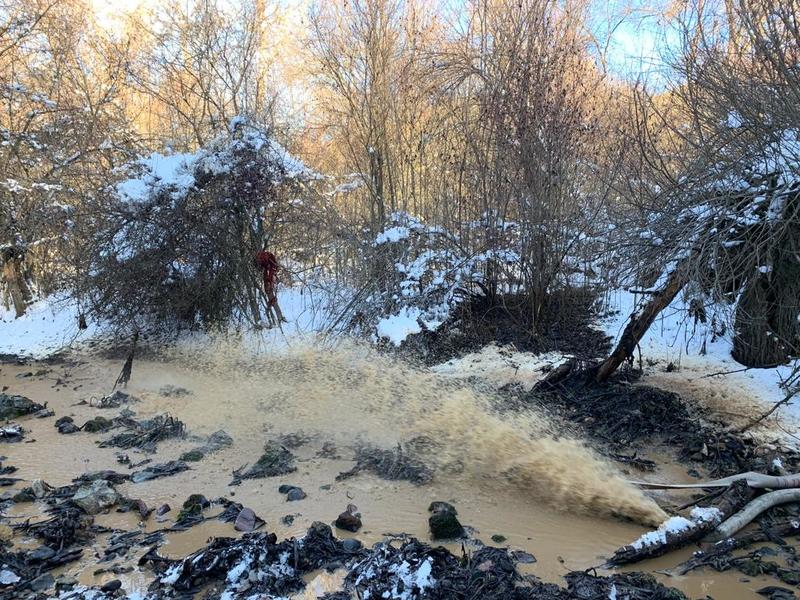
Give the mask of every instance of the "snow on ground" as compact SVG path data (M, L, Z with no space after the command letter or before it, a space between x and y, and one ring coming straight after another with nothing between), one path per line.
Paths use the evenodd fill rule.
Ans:
M0 354L13 354L38 359L42 359L66 349L77 348L92 338L102 338L105 332L102 327L89 321L89 328L82 331L78 328L78 308L75 303L60 297L50 297L33 303L22 317L15 319L15 313L0 307ZM325 296L319 292L314 293L309 288L297 286L278 290L279 304L287 321L279 328L266 329L246 332L243 337L246 345L256 352L286 346L292 338L297 338L322 331L327 321ZM208 341L208 335L200 333L185 334L185 342L189 344L202 344Z
M791 373L791 366L766 369L747 369L731 357L732 342L729 326L727 335L714 337L708 324L696 323L689 315L684 300L679 296L658 317L640 343L643 364L648 382L684 395L727 417L733 425L744 424L786 396L780 384ZM616 343L625 327L636 304L643 297L623 290L616 290L608 295L607 308L616 313L602 320L599 325ZM800 397L779 412L781 420L794 424L800 422ZM667 373L667 367L671 362L675 369Z
M496 389L508 384L520 384L527 392L550 371L570 358L568 355L552 352L538 355L527 352L521 352L510 346L498 346L491 343L480 350L448 361L432 367L433 371L442 375L462 379L473 377L478 378Z
M98 331L90 325L89 329L82 331L78 329L78 309L75 304L63 298L51 297L33 303L22 317L16 319L14 311L0 307L0 354L14 354L38 358L44 358L61 350L73 346L90 337Z

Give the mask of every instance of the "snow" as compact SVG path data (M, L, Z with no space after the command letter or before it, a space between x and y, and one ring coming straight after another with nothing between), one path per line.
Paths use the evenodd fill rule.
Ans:
M408 227L400 226L396 226L387 229L378 234L375 240L375 245L381 245L387 243L395 243L408 238L410 234L410 231Z
M16 319L13 310L6 310L0 307L0 354L14 354L34 358L44 358L76 344L92 336L98 330L91 322L89 329L82 331L78 329L78 307L73 303L60 297L53 297L32 303L22 317Z
M88 329L82 331L78 329L78 308L75 303L61 297L55 296L32 303L23 317L16 318L13 311L0 308L0 354L13 354L41 360L66 349L80 349L83 344L91 339L97 339L111 333L90 320ZM255 352L288 346L308 335L315 335L323 330L329 321L327 298L324 291L315 287L298 285L293 287L278 287L278 300L287 322L280 328L247 331L243 336L242 342ZM212 341L213 335L200 332L185 333L180 342L188 347L205 345Z
M422 330L418 320L423 313L416 307L402 307L398 313L383 318L378 321L377 330L377 335L381 338L387 338L393 345L398 346L405 340L408 335L419 333Z
M711 316L717 311L718 320L729 320L731 309L718 306L708 306L708 323L697 322L689 315L687 298L680 294L656 319L639 344L646 378L679 393L701 394L707 397L692 399L713 403L709 408L727 413L729 417L734 413L749 414L760 413L785 397L786 392L782 387L782 382L787 380L793 368L791 364L767 369L747 369L732 358L732 328L728 326L725 335L715 334L711 326ZM607 294L606 306L613 314L601 320L599 326L616 343L624 330L634 309L651 296L615 289ZM800 421L800 400L781 408L780 415L791 421ZM677 368L669 374L664 371L669 362Z
M0 570L0 584L4 585L8 585L13 584L20 581L20 577L12 571L7 569L2 569L4 570Z
M475 377L497 389L510 384L519 384L527 391L531 390L536 383L545 377L550 370L566 362L571 356L556 352L537 354L517 351L513 346L501 346L490 344L479 350L434 366L430 369L438 374L459 379Z
M174 200L182 197L195 183L195 172L200 171L216 175L230 171L236 160L236 153L245 148L266 154L280 167L285 178L319 179L319 175L310 170L302 161L294 157L280 144L258 128L248 125L245 117L235 117L230 124L230 131L236 134L233 138L222 136L212 141L209 145L194 152L170 152L166 154L158 152L142 157L131 165L132 177L117 184L116 189L117 196L124 202L143 203L162 190L169 190Z
M687 530L700 524L708 522L713 522L717 523L721 520L722 514L716 507L695 507L690 514L690 518L679 516L675 516L671 517L662 523L656 530L647 532L629 545L637 550L647 546L660 545L667 542L667 535L675 535Z

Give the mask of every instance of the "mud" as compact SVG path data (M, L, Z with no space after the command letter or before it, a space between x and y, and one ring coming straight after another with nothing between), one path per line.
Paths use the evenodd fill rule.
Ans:
M160 361L138 361L128 391L142 401L133 405L137 422L168 413L182 421L188 434L160 440L153 457L159 465L176 459L216 431L224 429L234 441L181 473L140 483L122 482L117 487L122 494L153 507L166 503L178 508L192 492L211 498L225 497L254 510L277 539L299 538L315 520L330 524L347 504L357 504L364 526L355 536L368 546L393 533L405 533L428 541L428 504L443 499L457 506L459 518L473 541L501 534L510 548L534 554L538 562L519 569L564 586L563 574L600 565L616 548L638 537L645 529L635 522L610 518L615 515L649 523L662 518L653 501L627 485L617 469L575 438L557 437L559 425L533 410L513 415L497 413L494 401L461 384L398 364L361 347L318 351L302 348L253 359L232 344L221 344L207 351L189 347L176 349ZM204 548L210 536L237 537L233 524L213 518L224 510L222 505L203 509L204 521L184 531L168 531L179 511L168 513L165 520L145 519L137 512L98 514L83 558L61 568L85 584L99 585L118 577L127 591L145 591L153 576L139 567L127 573L95 573L93 555L112 556L107 568L124 569L147 550L135 544L128 553L107 552L115 543L111 537L139 530L143 536L165 530L158 554L174 561ZM67 437L58 434L51 419L20 418L35 443L6 445L4 465L19 467L16 475L27 480L7 488L14 494L38 477L54 486L65 486L82 473L114 469L128 475L136 471L118 461L119 448L101 448L97 442L116 434L79 432ZM119 363L84 357L79 362L54 365L51 374L21 379L14 377L27 367L1 365L0 383L38 402L48 402L58 417L70 416L80 423L96 417L98 409L87 400L105 396L119 369ZM381 478L365 469L352 478L336 481L337 475L355 468L358 448L370 447L393 453L399 443L432 471L432 481L424 485ZM289 475L245 480L236 488L228 487L233 471L258 460L269 440L285 440L288 434L304 441L293 450L297 470ZM667 581L692 596L755 597L753 590L775 581L765 577L741 585L736 575L697 573ZM4 515L4 522L42 522L51 517L39 501L9 506ZM309 497L289 504L277 488L282 484L300 485ZM158 391L167 384L192 389L193 395L165 397ZM13 537L14 552L38 543L34 535ZM659 569L689 558L689 550L665 563L646 564L645 569ZM125 450L132 465L150 457L135 447ZM457 557L462 549L458 543L447 546ZM656 471L651 477L665 479L664 471Z

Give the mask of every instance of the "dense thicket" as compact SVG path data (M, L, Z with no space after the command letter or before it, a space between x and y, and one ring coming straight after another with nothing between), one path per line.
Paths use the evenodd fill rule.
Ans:
M248 260L267 241L297 276L319 282L336 305L332 326L375 336L385 315L407 320L410 329L435 328L455 303L481 295L481 305L502 306L503 295L525 296L528 315L519 322L531 336L545 329L552 298L569 289L643 288L645 302L668 279L713 333L735 327L734 356L746 365L774 365L798 354L798 195L800 158L797 0L693 2L661 15L673 31L664 47L663 68L653 86L609 73L602 49L609 47L596 24L600 4L584 0L470 0L454 16L445 4L420 0L353 0L315 3L307 16L268 0L165 2L118 19L113 27L96 22L91 7L78 0L4 0L0 7L6 25L0 28L2 163L0 237L4 300L21 314L32 297L66 287L79 297L84 309L124 323L151 319L224 324L232 317L257 321L258 271ZM235 139L228 127L239 117L299 155L322 179L293 189L266 156L228 155L225 174L208 167L208 159ZM143 202L126 201L118 186L156 152L172 161L177 155L205 156L189 169L193 184L177 190L154 183ZM140 286L143 303L121 299L122 291Z

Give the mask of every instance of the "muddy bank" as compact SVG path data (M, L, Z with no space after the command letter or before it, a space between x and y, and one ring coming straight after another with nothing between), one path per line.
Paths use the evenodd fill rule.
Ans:
M85 359L48 367L53 370L35 376L36 366L2 365L0 383L54 411L54 417L23 416L16 420L26 431L24 441L3 446L4 464L14 466L19 480L5 490L11 496L40 479L55 487L74 485L72 479L86 472L109 470L128 475L176 460L208 444L213 433L223 429L232 439L232 444L207 453L177 473L137 482L125 478L113 486L125 498L141 501L152 511L145 519L138 508L119 513L119 504L96 513L82 556L53 571L97 587L118 578L127 592L146 591L155 575L137 561L156 543L161 557L178 560L205 547L209 536L241 537L234 524L215 517L226 509L217 499L225 498L250 509L267 524L258 530L276 534L276 540L301 538L315 521L330 524L351 504L356 506L363 525L355 534L335 528L336 539L356 538L367 547L384 540L386 534L406 534L432 545L428 523L430 502L445 500L455 505L468 536L465 548L473 555L482 547L478 541L528 553L537 561L515 567L565 588L564 574L602 564L614 549L638 537L646 528L629 521L598 517L596 511L645 517L653 504L626 487L612 466L575 440L554 440L540 419L522 413L508 419L491 411L471 389L376 358L373 354L300 351L253 361L230 349L219 348L208 356L187 349L163 362L137 361L128 392L140 401L102 409L96 401L108 395L120 363ZM168 414L184 423L185 434L159 440L154 448L101 447L101 442L128 431L119 426L104 432L59 433L54 421L68 415L79 427L101 415L112 421L126 410L139 422ZM758 577L743 585L734 574L693 573L684 578L667 580L691 596L744 597L769 584L770 578ZM239 486L230 486L235 471L258 464L272 442L292 453L295 470L279 475L243 479ZM41 522L53 518L46 500L6 505L4 523ZM395 473L406 473L405 452L421 457L434 474L430 481L380 478L382 464ZM213 505L202 509L203 520L185 529L174 529L190 494L203 494ZM15 532L9 552L33 551L45 542L34 533ZM307 497L291 502L280 486L300 487ZM121 552L119 535L136 537L127 552ZM457 559L461 556L461 541L444 543ZM186 389L186 394L165 393L166 385ZM95 556L114 556L98 569ZM392 454L357 454L368 447ZM679 557L647 566L648 570L661 568ZM668 468L652 477L675 479ZM172 509L160 516L155 512L166 503Z

